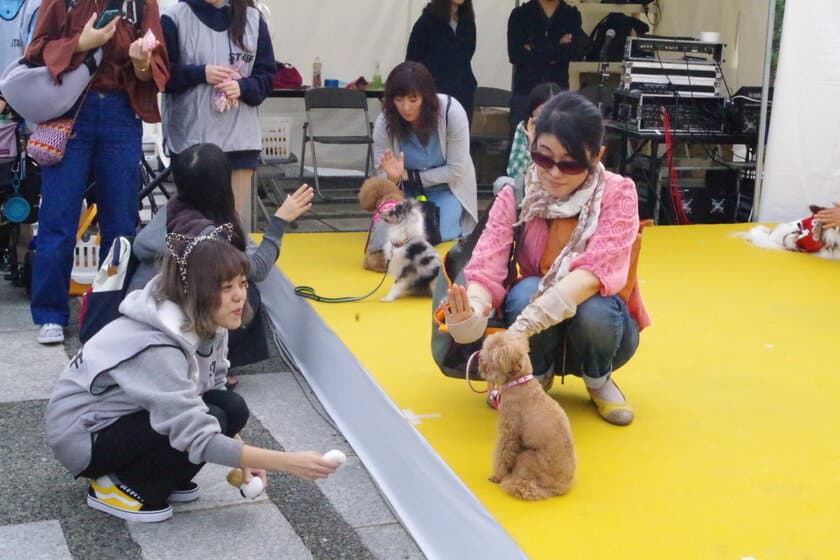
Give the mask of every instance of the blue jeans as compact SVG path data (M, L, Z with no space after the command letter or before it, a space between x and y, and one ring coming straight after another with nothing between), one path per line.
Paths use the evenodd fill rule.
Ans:
M440 226L442 241L450 241L458 238L462 236L461 225L461 217L463 212L463 208L460 202L451 191L447 185L439 185L424 189L428 199L436 204L440 210Z
M33 321L37 324L53 323L67 325L69 317L68 291L82 201L91 177L96 181L94 196L98 209L97 215L101 236L101 254L105 255L115 237L121 235L134 236L138 217L139 165L142 154L142 122L131 107L126 93L89 91L74 126L74 135L67 143L65 157L56 165L42 168L42 193L33 274L31 309Z
M535 375L545 374L553 364L555 373L565 374L569 373L580 375L589 389L597 389L607 382L611 373L629 361L638 347L639 337L638 325L630 315L625 302L617 295L604 297L597 293L577 307L575 316L530 337L530 357ZM521 280L511 288L504 302L505 321L509 325L514 322L521 312L529 303L539 284L540 277L529 277Z

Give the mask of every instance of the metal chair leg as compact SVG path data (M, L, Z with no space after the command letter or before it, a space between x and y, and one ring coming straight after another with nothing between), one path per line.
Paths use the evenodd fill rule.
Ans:
M329 199L321 192L320 187L316 152L315 147L315 143L313 140L310 144L312 155L314 180L315 186L315 191L318 196L323 200Z

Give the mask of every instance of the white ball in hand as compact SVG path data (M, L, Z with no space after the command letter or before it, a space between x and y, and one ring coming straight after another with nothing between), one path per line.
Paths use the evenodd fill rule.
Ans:
M264 485L262 479L254 475L249 483L243 483L240 487L240 492L243 497L249 499L253 499L259 496L264 491Z
M341 451L337 449L334 449L327 452L323 455L323 459L336 465L337 466L343 465L346 461L346 455Z

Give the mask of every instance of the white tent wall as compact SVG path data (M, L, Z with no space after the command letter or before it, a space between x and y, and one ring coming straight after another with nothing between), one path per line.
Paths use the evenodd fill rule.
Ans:
M837 101L840 96L840 22L840 4L835 0L813 0L809 2L786 2L783 30L775 87L766 159L765 178L759 204L758 221L780 222L796 220L808 215L808 204L828 205L840 199L840 129L837 125Z
M322 77L350 81L362 76L371 81L375 63L379 62L384 79L392 68L403 61L411 28L427 2L423 0L388 1L362 0L309 0L302 2L267 0L266 4L271 12L272 37L277 60L292 63L301 73L305 83L311 83L312 63L317 55L322 62ZM477 52L472 64L479 84L509 89L511 81L511 67L507 59L506 37L507 19L514 3L478 1L475 5L477 24ZM265 114L282 114L292 118L294 123L291 138L293 152L300 156L301 128L306 116L301 99L269 99L261 110ZM318 146L319 166L361 168L364 164L363 148ZM336 115L329 115L331 129L338 131L356 129L358 122ZM372 98L369 102L370 118L375 119L380 109L380 102ZM312 159L307 155L307 166Z
M764 57L764 48L768 0L659 0L662 7L662 19L655 31L657 35L698 37L701 31L712 31L719 32L725 45L723 70L726 81L733 93L741 86L760 86L762 81L762 64Z
M380 63L383 78L397 64L403 60L410 30L428 0L309 0L297 2L285 0L262 0L269 12L276 60L292 63L300 72L306 84L311 82L312 64L316 56L322 61L322 77L351 81L362 75L371 80L376 61ZM725 74L732 91L741 85L760 86L764 44L764 34L768 0L659 0L662 10L662 21L653 31L658 35L696 36L702 31L718 31L727 44ZM480 85L510 89L511 69L507 56L506 34L508 17L516 2L512 0L475 0L477 31L477 50L473 60L473 69ZM300 157L301 129L305 116L302 99L270 99L260 108L263 115L283 114L293 119L291 150ZM334 148L319 145L319 165L360 168L363 164L364 149L355 147ZM611 10L623 10L624 6L610 6L576 0L567 0L581 9L585 31L589 33L600 18ZM330 128L339 132L352 130L359 123L331 115ZM380 102L374 99L369 102L372 120L379 114ZM176 0L161 0L162 9Z

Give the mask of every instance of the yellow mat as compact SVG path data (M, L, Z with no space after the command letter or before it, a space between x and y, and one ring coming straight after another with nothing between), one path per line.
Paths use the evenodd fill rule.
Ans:
M575 485L569 495L537 503L518 502L487 481L497 416L463 381L447 378L437 371L429 353L430 299L415 298L380 304L390 280L370 299L359 303L312 304L401 410L416 419L418 430L532 559L824 559L840 557L837 533L840 505L840 447L837 432L840 415L840 296L840 263L806 255L758 249L730 235L748 225L659 227L646 230L639 271L643 295L655 325L643 332L638 354L614 376L636 409L636 421L626 429L608 425L598 417L578 378L557 379L551 393L569 413L579 464ZM310 284L325 296L361 295L373 288L381 276L360 269L364 234L293 234L284 237L280 266L294 284Z

